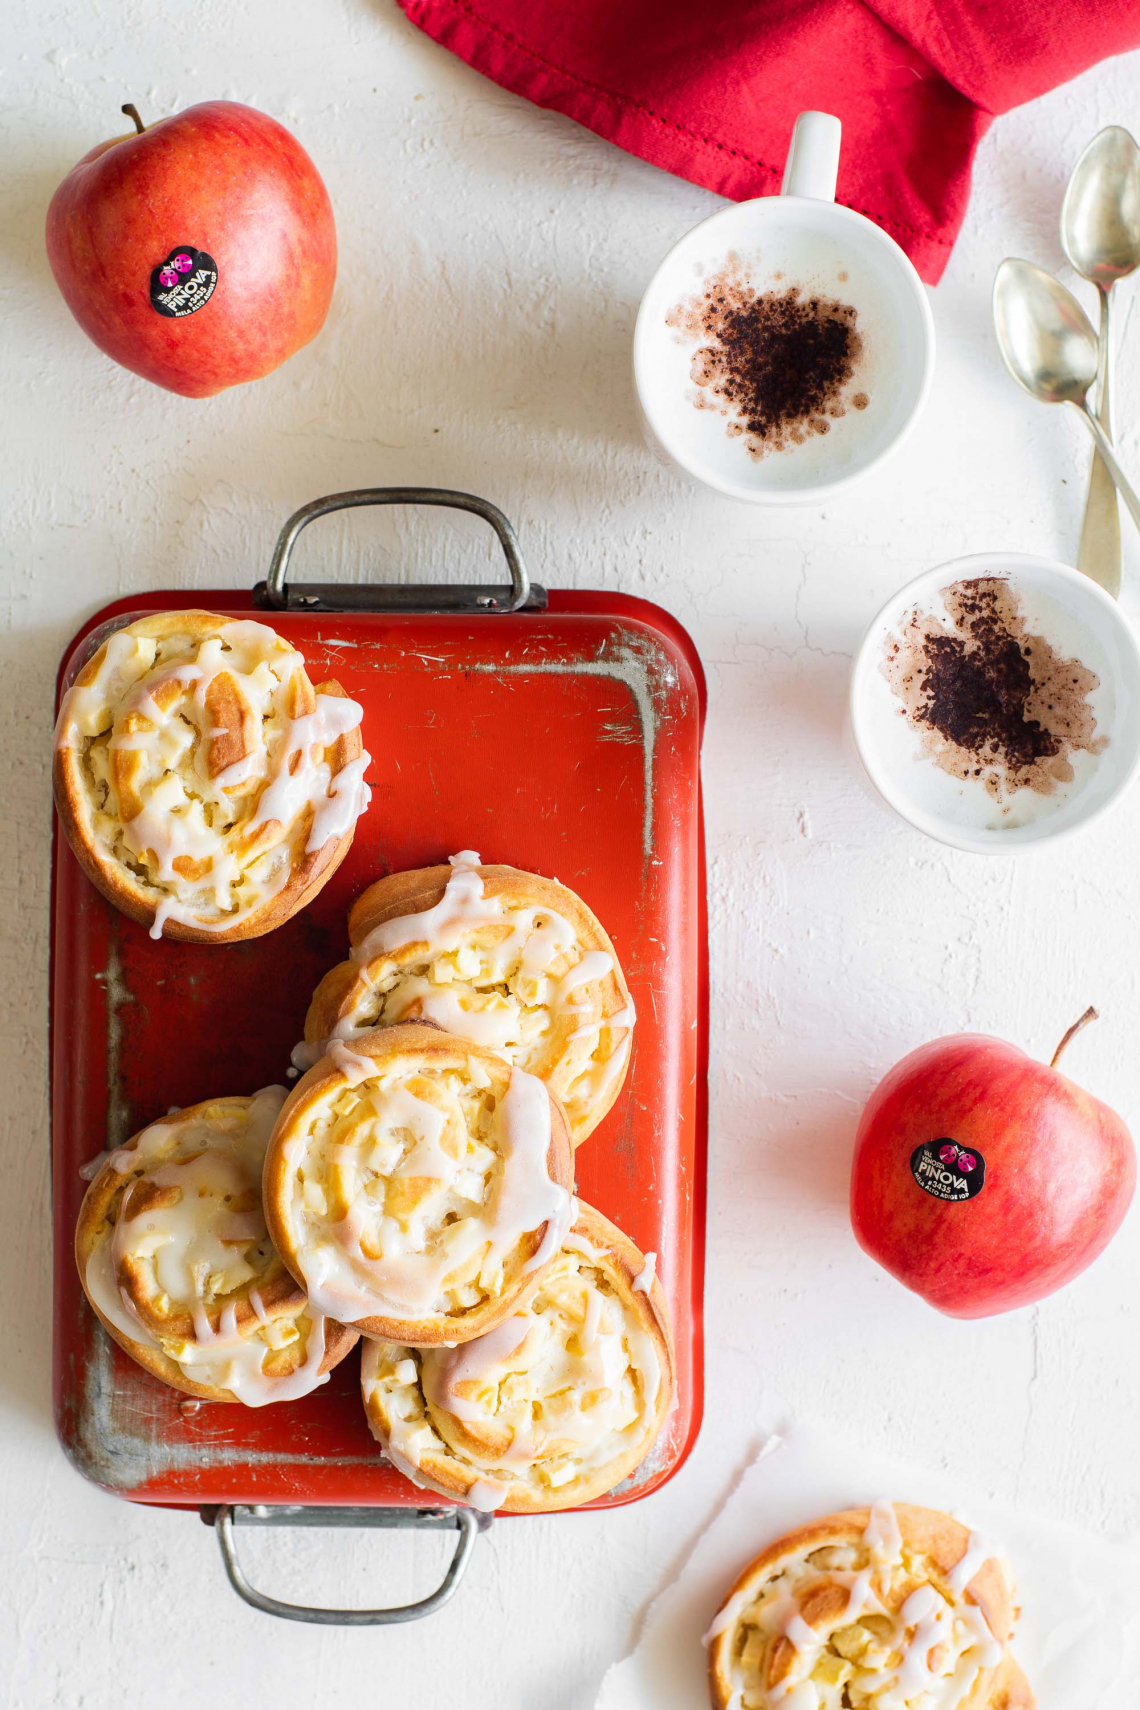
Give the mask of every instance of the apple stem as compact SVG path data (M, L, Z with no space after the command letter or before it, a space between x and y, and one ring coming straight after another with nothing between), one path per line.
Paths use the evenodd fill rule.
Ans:
M132 103L127 103L122 106L121 111L133 120L137 128L137 133L142 134L145 130L145 126L139 114L136 106Z
M1074 1037L1091 1022L1098 1018L1098 1011L1090 1005L1076 1022L1069 1027L1060 1042L1050 1062L1050 1067L1055 1068L1064 1052Z

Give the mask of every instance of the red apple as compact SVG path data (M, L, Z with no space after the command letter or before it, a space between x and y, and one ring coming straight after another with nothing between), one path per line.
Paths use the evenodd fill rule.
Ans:
M944 1313L964 1319L985 1316L1031 1304L1073 1280L1103 1251L1124 1220L1136 1183L1136 1156L1129 1133L1119 1115L1057 1071L1054 1065L1071 1036L1096 1013L1089 1010L1066 1036L1049 1066L1032 1059L1012 1044L977 1034L937 1039L904 1058L875 1089L863 1113L856 1140L851 1183L851 1219L859 1244L889 1272Z
M81 327L107 356L147 379L185 396L204 397L269 373L316 335L326 318L336 273L336 237L332 208L323 183L307 154L285 129L266 115L234 102L206 102L144 129L132 108L138 131L99 145L81 160L56 191L47 214L47 251L56 282Z

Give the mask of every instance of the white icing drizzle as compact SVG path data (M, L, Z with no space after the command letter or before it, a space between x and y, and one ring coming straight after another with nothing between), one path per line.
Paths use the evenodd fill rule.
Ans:
M971 1531L963 1555L948 1576L948 1582L952 1591L956 1593L964 1592L984 1564L996 1555L996 1551L980 1535Z
M981 1607L973 1602L961 1605L959 1613L964 1624L968 1629L978 1650L980 1666L984 1668L995 1668L1001 1660L1004 1648L992 1631Z
M340 696L317 694L315 711L286 721L279 750L248 827L250 831L274 821L286 829L308 810L314 815L306 852L315 852L334 832L332 828L346 820L345 830L368 803L360 764L342 769L335 781L322 752L362 723L363 711L359 704ZM333 792L334 783L343 788L344 795ZM357 803L362 791L367 799L358 808Z
M558 1251L570 1227L572 1198L568 1191L551 1180L546 1166L551 1134L551 1107L547 1088L535 1077L514 1067L505 1097L500 1106L504 1167L499 1179L490 1252L491 1261L501 1264L521 1234L546 1224L540 1247L524 1264L527 1273L546 1265Z
M485 1335L446 1354L424 1362L423 1387L425 1398L454 1417L469 1423L479 1422L484 1416L483 1408L460 1393L460 1386L487 1381L488 1373L505 1362L520 1349L532 1324L528 1314L520 1313L508 1318ZM413 1371L410 1381L414 1383L418 1374Z
M648 1293L655 1279L656 1273L657 1254L653 1251L649 1251L644 1255L645 1263L643 1268L634 1279L632 1286L635 1292Z
M333 1040L329 1044L327 1053L336 1068L351 1087L378 1076L375 1063L369 1058L361 1054L353 1052L339 1040Z
M575 1230L571 1231L563 1240L563 1248L581 1254L593 1262L599 1262L609 1257L609 1248L598 1248Z
M778 1618L778 1632L795 1647L799 1678L792 1672L769 1688L767 1696L771 1706L790 1705L794 1700L794 1695L810 1674L822 1649L822 1638L803 1620L797 1599L790 1597L785 1600L782 1613Z
M205 1291L212 1282L228 1294L255 1276L245 1250L269 1243L261 1211L232 1212L229 1201L257 1190L268 1136L285 1096L284 1088L269 1088L256 1095L238 1118L234 1105L224 1100L216 1114L200 1113L150 1125L134 1142L107 1155L103 1167L161 1190L176 1190L173 1203L153 1202L133 1211L130 1184L124 1192L110 1230L93 1246L84 1275L87 1292L104 1317L129 1341L167 1356L189 1382L227 1390L250 1407L300 1398L328 1380L320 1371L326 1347L325 1318L306 1309L299 1319L270 1317L256 1285L247 1291L257 1328L239 1328L236 1298L227 1298L213 1324ZM144 1269L158 1298L190 1316L194 1333L188 1338L158 1332L143 1316L139 1302L117 1280L127 1264ZM295 1323L305 1338L303 1359L287 1375L275 1376L262 1370L267 1354L287 1341Z
M595 1103L601 1104L608 1098L613 1087L625 1070L632 1052L632 1033L627 1031L599 1065L590 1082L592 1098Z
M778 1702L782 1703L786 1710L818 1710L819 1698L815 1687L809 1679L794 1687L787 1694L781 1694ZM771 1694L772 1701L777 1702L775 1694Z
M585 953L580 960L559 982L555 989L554 1004L556 1008L570 1007L574 995L585 985L604 978L612 971L613 959L604 951L590 950Z
M331 1039L310 1043L302 1040L293 1047L291 1053L291 1067L288 1072L291 1077L306 1073L310 1069L327 1054Z
M875 1568L867 1567L854 1575L849 1591L848 1601L844 1614L845 1621L850 1623L858 1619L869 1607L881 1608L872 1586Z
M440 901L430 909L379 923L352 951L352 959L358 963L365 963L416 943L424 942L431 957L456 949L469 928L501 924L509 915L501 898L486 898L478 853L467 850L449 857L452 872ZM554 937L565 936L567 948L573 940L572 928L560 917L552 917L556 923Z
M507 1494L508 1487L501 1481L484 1477L475 1480L468 1488L465 1499L468 1505L482 1512L493 1512L500 1505Z
M419 1489L431 1488L420 1475L418 1466L411 1460L403 1455L398 1446L393 1443L388 1443L384 1448L385 1458L406 1478Z
M359 757L346 763L330 780L325 797L317 801L305 854L317 853L330 840L339 840L349 833L370 803L371 791L364 779L372 757L364 751ZM355 707L356 703L344 702L348 707ZM319 702L326 697L317 696Z
M136 636L128 628L112 634L104 645L102 661L91 683L85 686L73 685L62 697L53 740L57 747L78 746L84 736L97 734L107 702L120 696L127 685L127 671L144 659L147 666L153 660Z
M751 1598L751 1592L746 1588L733 1594L718 1611L710 1625L702 1636L702 1644L707 1646L722 1633L735 1625L742 1611Z
M295 827L309 818L304 855L346 835L369 803L365 753L333 775L327 751L362 722L360 705L338 695L317 694L313 711L294 717L286 714L305 660L264 624L221 620L215 634L158 638L123 630L109 637L91 684L69 688L62 700L55 738L57 748L72 751L87 802L90 835L98 859L144 889L156 908L150 935L159 937L169 919L207 931L230 930L264 907L288 884L300 852ZM210 716L210 692L224 676L227 708L239 723L232 731ZM213 742L233 735L244 751L223 768L212 767ZM125 818L121 803L124 778L137 810ZM173 686L178 692L164 711L155 695ZM125 775L119 763L138 758Z
M448 987L433 988L430 981L422 976L408 975L401 982L401 992L407 999L407 1008L417 1007L422 1017L449 1032L489 1049L500 1051L519 1044L520 1018L516 1007L505 1003L479 1008L464 1004L461 994Z
M893 1503L888 1500L880 1500L873 1503L870 1510L870 1518L863 1535L863 1541L874 1558L881 1558L886 1561L897 1561L901 1555L902 1537Z
M414 1095L401 1081L402 1070L379 1066L334 1040L329 1051L345 1079L360 1091L357 1101L329 1116L328 1100L290 1142L287 1210L297 1257L311 1301L328 1314L351 1323L376 1316L417 1323L455 1313L501 1291L507 1266L524 1236L546 1225L538 1250L523 1266L524 1274L548 1263L569 1225L571 1196L548 1175L552 1104L543 1084L516 1067L496 1107L485 1142L470 1134L458 1093L470 1084L458 1070L415 1072L426 1088L440 1087L439 1103ZM328 1211L333 1171L345 1175L337 1197L349 1207L339 1218Z
M811 1651L818 1647L819 1641L814 1629L805 1622L797 1609L788 1618L783 1627L783 1633L797 1649Z
M362 1383L370 1424L388 1456L413 1469L419 1481L446 1493L463 1485L469 1504L496 1506L515 1488L557 1492L617 1461L633 1447L645 1453L655 1430L662 1375L656 1347L641 1327L635 1311L613 1292L609 1277L595 1270L588 1253L596 1250L579 1237L573 1247L568 1240L528 1304L482 1337L451 1351L435 1347L412 1351L392 1342L369 1341L363 1354ZM442 1461L455 1480L444 1484L433 1470Z

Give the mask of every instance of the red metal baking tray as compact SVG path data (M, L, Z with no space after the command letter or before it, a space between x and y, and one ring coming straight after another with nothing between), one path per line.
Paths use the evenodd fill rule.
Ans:
M662 1443L641 1472L594 1506L622 1504L656 1489L681 1465L696 1438L702 1410L702 1308L706 1118L707 957L699 757L705 695L699 658L683 629L656 605L611 593L551 592L547 609L471 614L279 611L261 614L303 651L313 680L334 675L363 706L373 799L343 867L311 906L274 933L247 943L215 947L151 940L146 931L114 910L86 879L57 828L53 859L52 972L52 1122L55 1249L54 1383L57 1432L80 1472L123 1498L161 1504L423 1505L424 1497L383 1460L365 1425L354 1353L313 1396L258 1410L208 1402L195 1409L124 1356L99 1327L80 1290L72 1255L73 1230L84 1188L79 1166L172 1107L282 1081L316 981L345 953L348 904L381 873L439 862L460 848L558 878L581 893L613 936L639 1011L631 1070L618 1104L576 1157L578 1192L624 1228L643 1250L655 1249L676 1332L679 1401ZM107 605L75 637L60 668L64 687L106 631L148 613L187 604L186 592L163 591ZM236 616L257 612L249 593L194 590L194 604Z

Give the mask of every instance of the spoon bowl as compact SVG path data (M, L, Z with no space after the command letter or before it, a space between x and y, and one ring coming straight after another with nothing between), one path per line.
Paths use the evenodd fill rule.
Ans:
M1069 181L1061 211L1061 240L1067 258L1077 273L1105 291L1140 266L1140 148L1129 132L1118 125L1103 129L1085 149Z
M1013 378L1033 397L1048 403L1072 402L1081 407L1097 374L1098 342L1092 326L1079 303L1056 278L1031 263L1013 258L1002 261L996 276L993 295L993 315L1003 361Z
M1087 394L1098 373L1099 342L1086 315L1070 292L1053 276L1024 260L1008 258L998 268L993 295L993 315L1002 356L1010 375L1034 398L1045 403L1070 405L1079 412L1096 442L1101 458L1136 525L1140 530L1140 498L1130 485L1114 455L1110 441L1088 405Z

